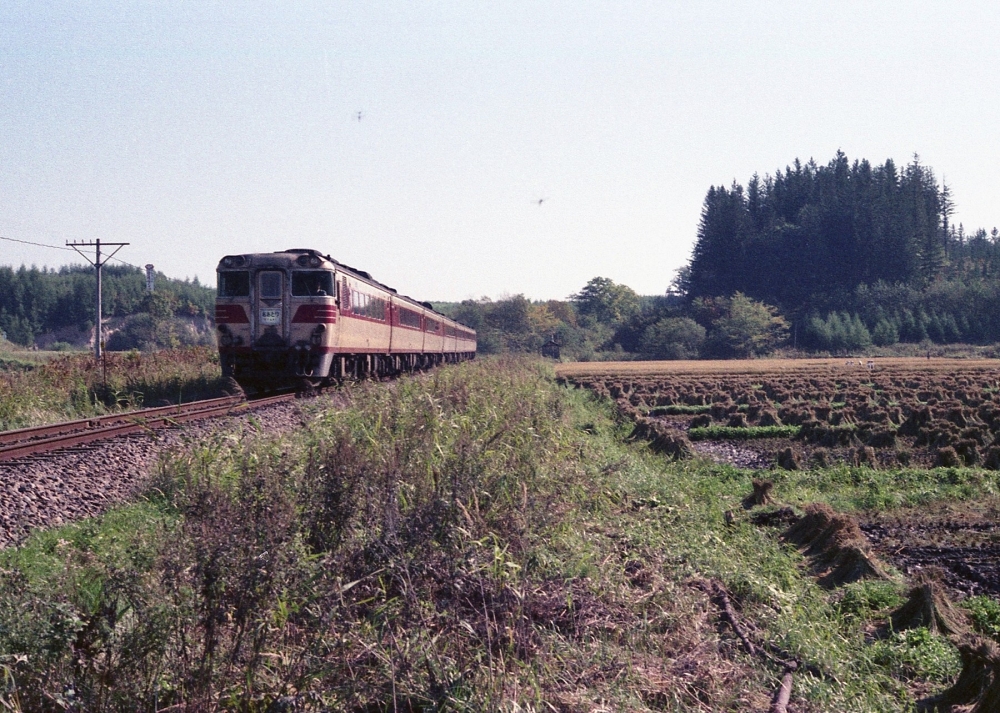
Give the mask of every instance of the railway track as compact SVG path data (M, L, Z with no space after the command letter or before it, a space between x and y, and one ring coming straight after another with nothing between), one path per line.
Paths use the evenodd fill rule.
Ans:
M44 426L0 432L0 462L8 461L78 446L101 440L168 427L178 423L237 413L295 398L295 393L285 393L247 401L237 396L225 397L169 406L143 409L126 413L77 420Z

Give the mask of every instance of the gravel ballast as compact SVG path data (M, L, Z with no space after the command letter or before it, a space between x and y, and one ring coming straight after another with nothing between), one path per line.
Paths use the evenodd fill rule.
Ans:
M219 432L229 432L241 439L258 434L278 435L298 428L302 422L300 401L288 401L251 409L238 415L204 419L148 434L126 436L8 462L0 463L0 548L21 543L33 529L53 527L84 518L100 515L116 504L127 502L139 493L151 474L161 454L185 449Z

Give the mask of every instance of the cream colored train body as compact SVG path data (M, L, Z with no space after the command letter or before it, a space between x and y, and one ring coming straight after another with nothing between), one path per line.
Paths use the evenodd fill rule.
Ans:
M343 265L315 250L293 249L280 252L225 256L219 263L215 318L223 373L252 389L268 389L303 381L315 384L347 377L390 374L475 358L476 332L434 310L430 304L413 300L372 279L368 273Z

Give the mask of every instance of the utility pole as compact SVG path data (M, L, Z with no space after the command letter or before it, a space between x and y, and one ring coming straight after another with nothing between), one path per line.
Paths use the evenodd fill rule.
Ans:
M65 243L76 251L95 267L96 275L96 317L95 340L95 357L97 361L101 359L103 349L102 328L102 266L110 259L124 246L131 243L103 243L99 240L88 242L73 241ZM96 247L95 260L91 259L79 249L81 247ZM102 244L106 247L115 247L115 249L102 260L101 249Z

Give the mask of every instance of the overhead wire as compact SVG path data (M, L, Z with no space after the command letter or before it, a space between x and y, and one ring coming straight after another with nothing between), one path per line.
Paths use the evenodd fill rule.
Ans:
M25 244L36 246L62 250L75 251L72 247L57 246L30 241L16 239L0 236L0 240ZM116 257L112 256L110 259L131 267L138 270L142 271L142 268Z
M9 238L0 235L0 240L8 241L37 246L63 250L75 251L69 247L49 245L35 242L17 239Z

